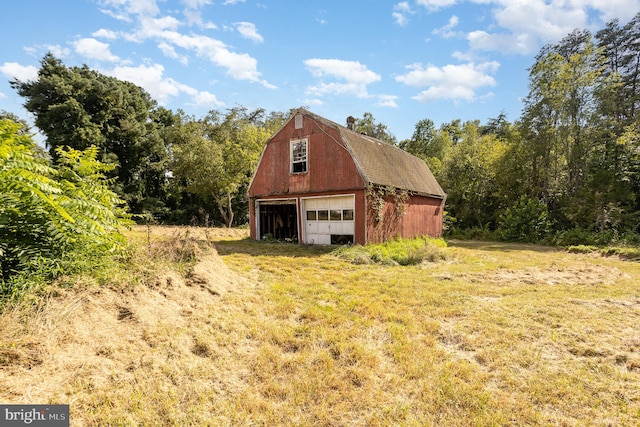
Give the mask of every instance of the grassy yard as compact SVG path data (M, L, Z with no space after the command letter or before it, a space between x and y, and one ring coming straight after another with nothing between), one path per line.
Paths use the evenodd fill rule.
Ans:
M533 246L475 242L450 242L441 260L408 266L354 263L337 255L334 248L250 242L245 231L183 231L138 228L130 234L140 245L133 269L99 285L90 283L56 291L36 308L15 308L0 317L0 403L70 403L73 426L132 425L468 426L611 426L640 425L640 263Z

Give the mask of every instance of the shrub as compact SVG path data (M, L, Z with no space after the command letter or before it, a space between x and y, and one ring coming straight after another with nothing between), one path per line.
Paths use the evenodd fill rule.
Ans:
M58 149L59 162L53 165L31 138L20 131L20 126L11 120L0 120L0 300L5 299L17 290L14 279L20 274L27 274L31 271L44 278L54 277L68 271L81 260L86 268L87 263L100 263L103 256L110 256L122 249L125 241L119 232L120 227L129 223L123 211L119 207L122 201L109 189L103 173L112 167L97 161L98 148L92 147L82 152L72 149Z
M426 261L431 262L435 262L447 259L448 255L444 249L448 246L443 239L421 238L415 238L413 239L397 239L378 244L347 246L341 247L334 251L337 256L346 259L355 264L372 264L374 263L386 265L415 265Z
M530 243L539 242L546 236L551 227L546 205L537 199L532 199L522 196L514 205L506 209L504 213L500 216L498 224L498 234L501 240Z

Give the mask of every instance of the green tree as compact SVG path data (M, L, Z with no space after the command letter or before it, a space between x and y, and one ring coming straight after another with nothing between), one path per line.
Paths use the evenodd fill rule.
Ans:
M356 118L354 126L355 131L381 140L395 146L397 142L396 137L388 131L388 127L386 125L377 122L372 113L365 112L362 118Z
M175 177L185 181L187 190L203 197L212 197L226 226L231 227L235 219L234 200L240 195L245 196L241 189L246 188L259 159L263 146L271 135L270 129L261 125L262 109L251 112L241 107L230 109L224 116L216 111L212 111L202 121L187 120L177 134L172 147L174 158L173 170Z
M523 196L512 206L508 207L500 217L498 223L498 234L502 240L532 243L539 242L547 236L551 228L546 205L540 201L535 199L530 199L525 196Z
M464 229L474 227L495 229L498 213L503 201L498 184L498 176L499 166L507 150L507 144L494 135L481 136L479 121L470 121L463 124L460 141L452 147L444 163L444 172L441 184L448 195L447 200L448 212L457 219L456 226Z
M585 31L574 31L557 44L544 47L530 72L530 91L525 103L521 131L527 145L528 156L531 167L532 197L543 201L549 208L553 218L557 221L567 224L572 221L569 207L578 201L583 190L589 181L589 163L593 152L595 133L598 121L596 89L603 73L603 58L599 50L592 42L590 34Z
M54 158L58 156L57 147L69 146L80 151L92 146L98 147L101 160L118 165L110 175L117 178L113 187L125 198L132 212L137 213L151 210L164 197L165 176L167 161L167 154L158 130L161 123L155 101L141 88L131 83L106 76L85 66L79 67L67 67L50 53L42 59L37 79L24 82L15 80L10 83L26 100L24 107L35 115L35 124L45 135L50 154Z
M404 150L416 156L421 158L427 163L431 170L439 180L442 176L442 163L448 150L451 148L452 144L449 133L436 130L433 121L429 119L421 119L415 126L415 130L410 139L401 141L398 146Z

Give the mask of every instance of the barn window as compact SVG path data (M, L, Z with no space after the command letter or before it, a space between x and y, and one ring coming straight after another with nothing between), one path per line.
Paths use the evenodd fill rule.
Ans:
M298 173L303 173L307 172L307 138L303 139L291 141L291 173L297 174Z

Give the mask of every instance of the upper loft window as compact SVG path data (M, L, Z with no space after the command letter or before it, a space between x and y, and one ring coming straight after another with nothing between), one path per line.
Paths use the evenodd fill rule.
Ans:
M299 173L303 173L307 172L307 146L308 142L307 137L303 139L295 140L291 141L291 173L295 174Z

